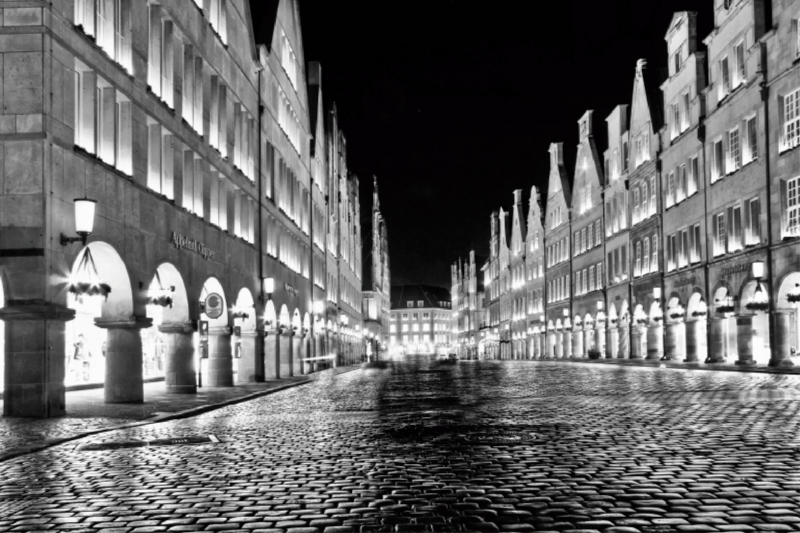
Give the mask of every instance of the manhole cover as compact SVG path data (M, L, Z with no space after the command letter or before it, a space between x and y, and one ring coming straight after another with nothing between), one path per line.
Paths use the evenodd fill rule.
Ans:
M96 451L153 446L188 445L200 444L217 443L222 441L214 435L207 436L189 437L180 437L150 440L151 441L114 441L89 444L78 447L78 451Z

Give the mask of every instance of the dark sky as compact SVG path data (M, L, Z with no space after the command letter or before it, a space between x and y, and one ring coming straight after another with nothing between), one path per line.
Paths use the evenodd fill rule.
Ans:
M526 204L531 185L546 187L549 165L547 150L550 142L564 142L568 172L573 173L578 120L587 109L595 109L595 129L600 153L606 148L605 118L617 104L630 104L636 59L646 57L651 68L667 65L665 34L674 11L698 11L700 46L713 27L713 0L607 0L591 2L576 0L466 3L449 0L361 1L299 0L307 61L321 61L325 96L337 102L341 125L348 139L348 165L361 179L362 211L371 209L371 175L378 176L382 208L387 221L393 283L425 283L450 287L450 264L474 246L478 254L488 254L489 217L492 210L511 206L513 189L523 188Z

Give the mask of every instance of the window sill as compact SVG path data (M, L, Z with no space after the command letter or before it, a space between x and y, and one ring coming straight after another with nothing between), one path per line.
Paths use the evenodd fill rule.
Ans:
M109 61L131 80L135 79L133 73L130 71L115 59L110 56L106 50L97 44L95 37L86 33L82 25L78 24L73 26L77 33L88 42Z
M800 142L799 142L795 145L796 146L779 148L779 156L782 156L799 148L800 148Z
M133 179L132 175L127 174L116 167L106 162L98 156L89 152L82 147L76 144L73 148L73 151L77 154L89 159L98 164L104 168L120 177L130 180Z

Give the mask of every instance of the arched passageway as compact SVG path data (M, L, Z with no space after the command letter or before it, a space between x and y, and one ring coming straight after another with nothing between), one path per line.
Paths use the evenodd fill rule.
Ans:
M205 385L213 387L229 387L234 386L231 331L229 321L226 295L220 281L212 277L205 281L199 298L200 306L200 320L207 325L207 334L200 337L201 353L201 375L205 377Z

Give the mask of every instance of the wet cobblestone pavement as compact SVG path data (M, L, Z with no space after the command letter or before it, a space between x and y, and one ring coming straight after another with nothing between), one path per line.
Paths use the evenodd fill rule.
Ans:
M193 417L101 434L0 463L0 531L95 531L134 533L165 531L228 531L308 533L451 531L553 531L615 533L701 531L800 531L800 376L755 374L519 361L435 365L423 362L326 376L312 383Z

